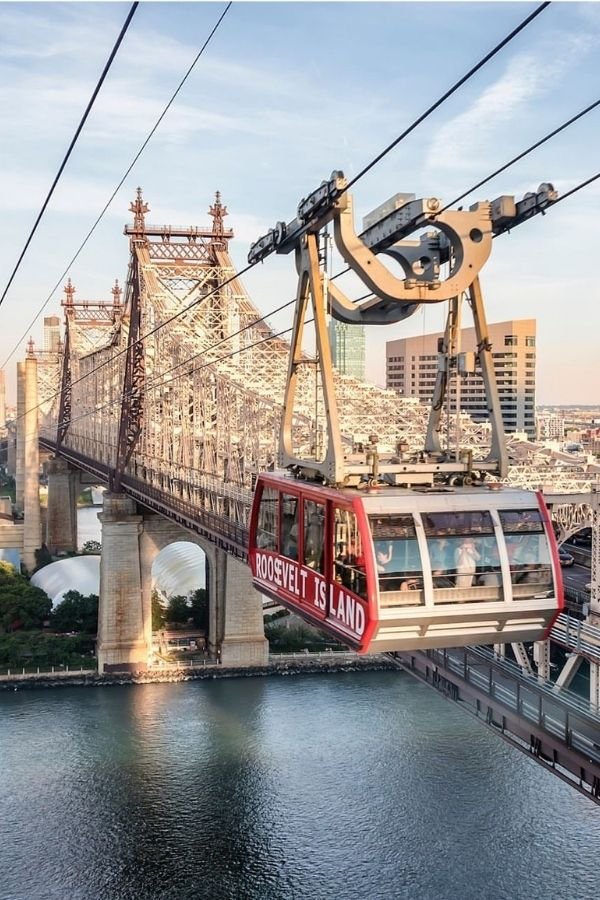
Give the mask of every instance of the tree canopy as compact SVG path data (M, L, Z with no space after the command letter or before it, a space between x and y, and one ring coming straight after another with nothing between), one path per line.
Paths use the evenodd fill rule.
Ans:
M74 589L65 593L61 602L56 606L51 615L51 625L55 631L63 633L73 632L89 634L96 634L98 621L98 608L99 600L98 596L93 594L85 596Z
M52 602L45 592L39 588L32 586L26 578L16 571L12 565L0 561L0 631L9 632L21 629L41 628L45 620L49 618L52 607Z

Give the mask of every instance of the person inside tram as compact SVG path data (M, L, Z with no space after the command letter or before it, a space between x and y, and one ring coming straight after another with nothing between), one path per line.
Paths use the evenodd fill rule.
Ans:
M375 545L375 553L377 569L378 573L385 573L390 571L390 564L392 560L393 550L393 546L391 542L388 543L386 548L384 541L377 541Z
M298 560L298 526L296 522L293 522L283 542L283 552L285 556L293 560Z
M322 521L317 513L312 513L308 524L305 530L304 544L305 564L309 567L317 570L322 571L322 558L323 536Z
M472 587L477 565L481 557L475 545L473 538L466 536L455 550L455 561L456 577L455 586L459 588Z

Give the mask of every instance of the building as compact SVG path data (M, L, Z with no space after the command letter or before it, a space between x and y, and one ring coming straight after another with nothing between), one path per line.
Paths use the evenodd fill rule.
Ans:
M510 432L526 432L533 440L536 436L535 415L536 319L519 319L488 325L505 431ZM386 386L407 397L417 397L424 402L430 402L433 395L438 366L438 343L444 332L386 342ZM488 420L484 385L478 365L475 374L461 376L460 395L460 408L476 421ZM466 328L461 331L461 352L476 351L475 328ZM455 397L453 403L451 392L451 410L455 412Z
M59 316L49 316L44 318L44 351L56 353L59 352L61 337L61 324Z
M540 414L537 418L537 434L536 436L538 440L563 440L565 437L565 420L563 415L549 414Z
M362 381L365 379L365 334L363 326L344 323L337 320L332 317L329 323L328 332L333 364L340 373L353 376Z
M4 430L6 423L6 400L5 377L4 370L0 369L0 430Z

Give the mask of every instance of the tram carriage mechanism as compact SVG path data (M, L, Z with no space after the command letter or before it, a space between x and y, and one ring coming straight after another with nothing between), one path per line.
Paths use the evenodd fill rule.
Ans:
M517 204L511 196L457 211L446 210L438 199L414 200L411 195L396 195L401 201L383 206L383 220L372 222L359 237L353 231L351 202L342 173L337 172L300 203L296 220L279 224L250 248L249 261L295 250L299 281L278 455L280 471L258 475L250 524L249 560L256 589L360 653L543 640L564 605L557 543L542 494L503 486L508 466L502 419L478 273L490 254L492 236L515 226L557 199L551 184L545 184ZM342 321L382 325L407 319L421 304L448 300L449 308L424 449L408 451L401 441L389 457L378 451L376 435L361 458L345 453L339 424L324 309ZM490 454L479 461L461 447L457 424L455 446L441 446L442 412L452 379L461 377L460 314L464 294L471 309L477 340L477 359L485 385L491 426ZM317 357L326 415L326 441L321 453L295 450L293 420L303 329L310 301L314 317ZM374 293L366 301L353 303L331 282L325 295L318 233L332 220L336 244L346 263ZM376 257L381 252L392 254L404 270L406 278L394 276ZM403 241L404 236L427 226L439 230L422 234L419 241Z

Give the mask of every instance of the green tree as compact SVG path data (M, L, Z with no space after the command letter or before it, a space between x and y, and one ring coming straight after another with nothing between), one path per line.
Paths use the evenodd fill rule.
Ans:
M193 623L197 628L202 630L207 633L209 628L209 606L208 591L204 588L200 588L193 592L191 599L191 612Z
M49 617L52 606L51 600L44 591L31 585L27 579L16 571L12 565L0 561L0 631L9 632L21 629L41 628L44 622Z
M186 596L176 595L170 598L165 616L166 621L173 624L186 624L191 615L191 608Z
M157 591L153 591L151 599L152 605L152 631L158 631L164 627L166 616L166 612Z
M87 634L96 634L98 621L98 608L99 600L98 596L93 594L86 596L77 591L72 590L65 593L61 602L56 606L51 615L51 624L54 630L61 632L75 632Z
M82 549L83 553L97 554L101 552L101 543L95 540L89 540L84 543Z

